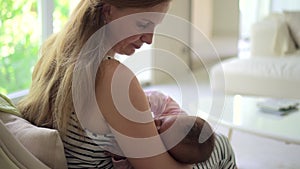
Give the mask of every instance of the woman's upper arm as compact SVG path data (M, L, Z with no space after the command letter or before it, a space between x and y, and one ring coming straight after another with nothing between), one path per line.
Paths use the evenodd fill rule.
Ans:
M155 127L146 96L134 74L125 66L114 60L106 60L101 63L96 82L96 95L98 104L101 112L113 132L120 147L135 169L145 169L168 168L172 169L181 168L189 168L189 166L183 165L177 162L167 153Z

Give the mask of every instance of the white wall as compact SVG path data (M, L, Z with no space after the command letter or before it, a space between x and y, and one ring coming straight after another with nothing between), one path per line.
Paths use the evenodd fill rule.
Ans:
M192 22L195 26L196 27L203 32L206 36L211 37L212 33L213 17L212 12L213 14L213 1L211 0L193 0L192 3L192 17L191 15Z
M239 0L192 0L192 20L193 24L209 37L218 36L236 36L239 31Z
M192 30L189 37L188 33L186 38L190 38L191 44L190 47L198 51L205 57L209 58L211 63L216 62L216 56L211 57L211 53L215 55L208 43L212 43L217 50L217 52L222 58L227 57L238 56L239 23L239 0L172 0L172 6L169 13L179 16L190 21L202 32L209 38L208 42L202 37L197 36ZM163 49L171 52L178 56L188 65L193 69L196 69L204 65L199 57L189 53L189 49L176 40L165 37L156 36L153 47ZM153 72L153 83L159 83L165 80L167 77L160 72ZM157 66L162 62L166 62L160 55L154 52L153 67ZM169 69L176 69L175 61L169 60L163 65L169 65ZM170 29L180 29L180 25L175 25ZM185 28L182 32L186 32ZM205 44L203 46L203 39Z
M153 68L156 68L152 72L152 84L158 84L163 83L172 80L173 75L179 73L186 73L185 70L181 70L181 72L178 72L179 67L185 64L185 65L190 66L190 59L189 44L185 45L184 42L190 42L190 27L189 22L191 19L191 0L172 0L170 8L168 12L171 16L166 16L162 24L157 27L156 32L159 33L164 33L164 35L155 35L154 39L153 48L154 49L153 53L152 62ZM165 71L158 69L164 69Z
M192 15L192 21L195 26L204 34L213 45L217 52L213 52L206 39L199 37L198 32L192 32L192 47L198 52L200 56L192 55L193 61L192 61L194 69L202 66L201 62L201 58L206 57L213 64L217 60L216 55L219 55L220 58L224 58L228 57L237 56L238 51L239 27L239 0L193 0Z
M238 36L239 28L239 1L237 0L213 0L213 30L212 35L215 36Z

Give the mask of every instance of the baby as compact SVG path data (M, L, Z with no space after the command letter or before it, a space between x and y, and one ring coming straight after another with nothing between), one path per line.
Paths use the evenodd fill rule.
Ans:
M176 160L182 163L192 164L196 164L207 160L210 156L213 150L214 146L214 134L211 128L206 121L199 117L193 116L188 116L171 97L167 96L162 93L155 91L147 91L145 93L149 101L150 107L152 112L154 116L154 120L159 133L161 134L162 141L166 144L169 154ZM118 156L113 155L112 159L115 169L132 169L132 167L126 158ZM172 138L177 132L186 135L179 143L174 146L170 147L165 143L171 142L172 142ZM163 135L163 133L171 128L175 127L176 133L174 133ZM207 136L203 140L199 140L200 136L200 132L202 136ZM176 122L176 126L172 126Z

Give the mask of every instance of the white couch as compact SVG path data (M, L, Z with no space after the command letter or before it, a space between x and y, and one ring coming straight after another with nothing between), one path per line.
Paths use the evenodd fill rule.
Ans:
M210 77L215 89L218 90L225 90L225 93L230 94L254 95L261 96L283 98L300 98L300 52L299 48L300 44L300 12L294 11L296 12L288 12L272 14L261 21L253 25L250 39L251 45L250 58L235 58L224 61L214 66L213 67L210 72ZM225 81L225 87L224 84L223 78Z

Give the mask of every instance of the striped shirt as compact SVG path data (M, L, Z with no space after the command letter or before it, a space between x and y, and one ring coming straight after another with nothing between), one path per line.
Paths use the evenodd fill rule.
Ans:
M207 161L200 163L194 165L193 169L237 169L234 151L233 150L231 146L227 137L221 134L216 134L215 141L215 145L212 153L210 157Z
M112 146L111 135L94 135L94 136L90 133L78 128L79 123L76 117L75 113L72 113L70 121L67 130L66 136L62 138L64 145L65 153L68 165L68 168L72 169L79 168L92 168L111 169L113 168L111 159L111 155L107 154L106 148Z

